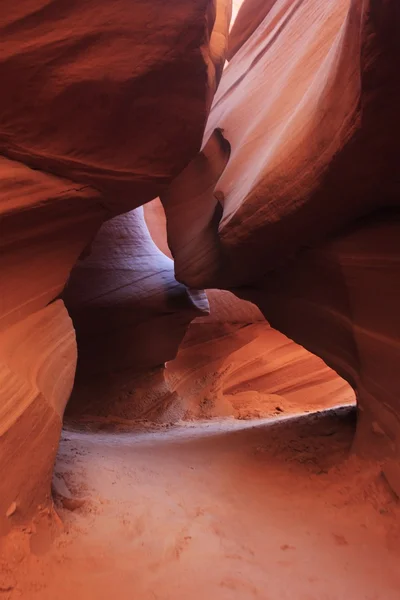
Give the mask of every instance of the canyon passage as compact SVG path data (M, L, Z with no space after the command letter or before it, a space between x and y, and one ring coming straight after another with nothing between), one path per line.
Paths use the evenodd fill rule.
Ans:
M0 600L154 599L371 600L400 599L400 368L400 185L398 162L400 79L400 8L396 0L214 0L134 1L25 0L0 8L0 264Z

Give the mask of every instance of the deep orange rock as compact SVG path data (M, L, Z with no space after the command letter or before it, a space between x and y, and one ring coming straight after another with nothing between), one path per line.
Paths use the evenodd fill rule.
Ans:
M224 0L175 1L171 4L162 0L133 2L121 0L112 2L56 0L23 0L14 6L0 9L0 76L4 90L0 100L0 153L40 169L91 185L113 196L108 199L115 212L132 209L155 197L188 162L198 152L210 106L222 68L231 4Z

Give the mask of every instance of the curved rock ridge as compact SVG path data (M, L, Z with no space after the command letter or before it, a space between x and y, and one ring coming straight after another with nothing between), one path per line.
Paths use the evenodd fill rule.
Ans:
M231 7L227 0L178 0L174 3L118 0L104 5L93 0L23 0L0 11L0 76L5 90L0 99L0 370L3 383L0 410L0 466L7 475L0 487L0 532L29 518L40 507L50 507L50 478L65 406L71 391L77 358L74 328L60 297L68 280L63 297L75 326L80 358L70 412L82 415L87 409L105 418L115 410L120 417L173 421L183 416L250 415L254 398L262 414L282 405L276 395L300 403L297 391L308 389L315 408L334 395L347 402L350 389L318 359L272 330L263 318L315 353L349 381L357 393L362 416L359 437L381 436L395 453L400 450L398 353L400 328L397 318L399 295L398 159L400 80L400 6L397 0L276 0L262 5L256 0L246 0L232 30L229 65L222 73ZM257 309L213 288L229 289L257 304ZM313 372L318 385L307 387L299 368ZM141 206L159 195L161 202L146 210L148 226ZM211 288L212 317L204 289ZM206 404L212 391L217 405Z
M192 160L186 168L172 183L168 189L160 198L165 211L168 245L174 258L175 275L178 281L186 282L190 288L202 288L204 283L210 279L214 281L221 279L220 269L222 262L218 233L218 226L222 212L221 206L214 192L216 184L228 163L230 154L230 146L219 129L216 129L211 136L200 153Z
M0 483L0 535L12 526L29 520L41 507L48 510L51 501L50 490L51 477L60 434L64 409L70 395L74 379L77 356L75 334L71 320L61 300L54 301L61 293L71 269L89 241L95 234L106 214L99 200L99 194L90 188L34 170L14 161L0 157L0 355L1 387L0 418L0 469L3 476Z
M154 242L161 252L170 258L173 258L168 244L166 229L166 218L164 209L159 198L156 198L143 206L144 214L147 227Z
M360 410L359 447L381 446L398 456L400 435L397 364L400 329L397 316L399 265L398 207L400 195L396 147L400 134L398 114L400 83L397 67L400 57L400 7L396 1L376 2L369 0L345 0L323 3L313 0L278 0L261 8L252 0L246 0L235 22L231 40L236 47L216 95L204 138L205 144L217 127L231 147L230 158L214 189L214 207L221 205L220 218L210 217L197 234L197 246L210 249L199 257L186 246L184 255L177 240L170 239L178 279L189 285L228 288L258 304L270 323L318 355L351 383L357 392ZM195 229L189 212L182 212L178 225L166 222L168 230L185 231ZM200 186L195 177L185 181L188 202L199 195ZM182 202L170 194L169 203ZM207 244L211 228L213 245Z
M236 17L231 27L228 46L227 56L227 60L231 60L236 53L251 36L262 22L277 0L246 0L241 3L236 3L239 5L236 10ZM236 7L234 1L234 7Z
M179 395L185 418L210 418L220 416L228 416L242 419L267 417L324 410L340 405L352 405L355 401L354 393L350 386L320 359L279 332L271 328L257 307L251 303L239 299L228 292L212 290L208 292L211 310L210 316L196 318L190 325L175 359L167 363L165 376L171 391Z
M89 241L95 234L106 216L106 212L100 203L99 194L89 187L76 186L73 182L31 169L20 163L0 157L0 332L33 312L44 307L62 292L70 270Z
M224 208L218 227L219 251L209 250L209 258L203 256L196 275L197 254L192 252L190 274L176 273L185 284L206 287L230 287L254 282L264 273L281 266L305 247L314 245L353 221L379 207L398 203L399 189L396 142L400 126L397 113L400 97L400 84L396 66L400 55L400 16L397 2L371 2L367 0L339 0L325 3L314 0L277 0L260 24L234 56L224 72L207 125L205 140L219 127L231 147L230 159L216 186L215 196ZM192 188L186 184L188 198L198 195L197 182L193 177ZM189 214L180 219L180 229L193 227ZM215 256L219 256L219 266L215 264ZM240 26L240 13L235 23Z
M87 256L78 262L71 273L63 296L76 328L80 351L79 361L85 364L85 370L89 375L135 367L143 369L161 364L175 356L175 345L172 337L183 335L179 327L198 315L209 312L206 294L202 291L190 290L175 280L173 273L173 261L158 250L150 236L144 220L143 207L135 210L114 218L103 225L91 245Z

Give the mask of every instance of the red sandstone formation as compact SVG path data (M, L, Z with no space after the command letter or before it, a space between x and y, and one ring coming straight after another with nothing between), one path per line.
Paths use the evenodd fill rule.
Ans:
M64 299L75 325L79 350L79 358L76 387L72 402L73 413L111 414L128 418L156 418L158 411L167 416L170 395L162 374L164 363L174 357L190 321L196 316L208 313L208 302L204 292L189 290L174 279L173 261L159 250L150 238L141 207L129 213L114 218L103 225L88 251L88 256L77 263L70 276L64 295Z
M230 30L227 55L227 60L231 60L236 53L258 28L262 23L262 28L264 28L263 22L267 14L274 6L277 0L247 0L238 7L236 18ZM278 12L278 17L280 16Z
M98 202L98 194L89 188L78 189L68 181L30 169L19 163L2 158L0 162L0 212L1 216L0 253L1 300L0 305L0 362L2 374L2 384L0 412L0 470L3 475L0 485L0 533L22 520L50 501L50 481L61 429L63 413L73 386L76 362L76 345L73 325L61 300L54 301L62 291L70 271L88 241L93 235L104 217L104 210ZM10 507L16 507L8 518Z
M72 407L74 415L90 410L106 417L115 409L121 418L175 419L186 414L200 416L227 413L243 417L255 410L246 393L249 382L258 399L260 415L271 408L287 385L273 373L275 358L295 385L305 385L296 365L316 372L325 387L315 394L315 406L326 393L348 399L348 389L321 362L271 329L254 307L216 293L210 295L215 314L208 318L204 287L235 289L239 295L256 303L271 323L320 356L354 386L366 418L364 431L391 438L388 450L399 451L397 364L400 328L397 322L399 219L381 209L398 205L397 142L400 137L399 105L400 10L396 1L348 0L279 0L263 3L246 0L232 31L229 58L206 125L207 116L222 71L230 8L224 1L130 2L119 0L103 6L90 0L82 6L68 0L24 0L0 12L0 75L5 91L0 99L1 287L0 328L3 387L0 414L0 469L11 474L0 483L0 528L4 531L49 503L50 478L65 406L72 387L76 362L75 327L80 358ZM168 243L176 265L165 254L160 204L143 212L140 206L159 195L165 212ZM178 347L192 318L201 318L192 325L179 352ZM363 222L358 219L379 210L382 216ZM64 297L74 325L59 297L69 279ZM258 364L249 363L249 352L257 357ZM192 349L207 354L194 359ZM216 406L206 405L211 392Z
M167 363L162 380L168 391L168 409L162 414L158 408L158 418L162 416L164 420L179 415L189 418L209 418L217 416L233 416L237 418L250 418L300 412L307 406L307 410L322 410L333 405L354 403L354 395L349 385L319 359L271 328L256 305L241 300L229 292L218 290L207 290L211 314L197 317L189 325L187 333L180 346L177 357ZM166 219L160 203L157 199L145 206L146 221L152 236L159 248L169 252L166 237ZM115 394L111 394L111 401L104 403L110 413L119 417L124 417L136 410L125 403L121 412L121 403L115 400ZM98 414L100 407L99 403L94 407L80 401L80 412ZM154 377L147 384L157 390L157 383ZM71 407L75 416L78 408L74 402ZM141 406L140 402L135 401L136 408Z
M367 0L340 0L336 2L277 0L259 27L235 55L225 70L208 122L205 141L218 126L231 146L230 160L216 186L216 200L224 205L220 224L213 227L219 234L214 247L209 253L208 274L205 273L206 257L201 262L201 276L190 273L181 279L189 285L232 287L251 283L270 270L280 266L304 248L315 244L359 217L383 206L394 205L398 202L398 184L395 142L399 126L397 114L400 86L396 64L400 55L399 28L399 10L396 2L371 3ZM215 276L217 254L224 274L222 279ZM188 198L198 193L193 180L193 191L187 186ZM190 222L181 222L181 229L192 227ZM181 259L178 253L174 257L177 262ZM236 22L240 26L240 14Z
M181 344L176 359L166 364L166 379L171 390L178 393L186 418L207 418L221 416L232 416L240 419L259 418L322 410L337 405L354 404L354 393L348 384L318 358L277 331L272 329L256 306L248 302L241 301L229 292L210 290L208 294L210 302L210 316L198 317L189 325L187 334Z
M113 214L132 209L157 196L198 151L209 109L223 65L226 35L230 16L230 3L226 0L174 1L173 5L162 0L132 2L121 0L105 3L89 0L83 4L66 0L23 0L11 8L4 5L0 13L0 78L6 91L0 98L0 153L38 169L67 177L74 181L95 186L105 194L104 202Z
M321 357L351 384L357 392L359 415L357 444L360 451L370 450L373 445L381 447L380 452L397 456L400 449L400 430L399 413L400 379L398 373L400 357L400 319L397 312L400 302L400 259L399 254L400 232L400 217L398 211L369 217L316 249L306 251L293 263L264 279L261 289L251 293L252 300L258 303L273 325Z
M140 2L133 4L124 0L101 5L97 2L78 3L67 0L23 0L17 4L0 8L0 78L3 85L0 103L0 244L1 248L0 361L3 377L0 422L0 530L28 519L40 506L49 506L51 473L62 423L63 412L72 388L76 362L75 330L61 300L57 301L77 260L90 254L91 243L102 223L111 216L139 206L160 193L199 151L209 108L222 71L230 10L230 2L201 0L191 3ZM77 285L81 303L93 306L92 321L82 322L85 306L76 307L74 292L67 292L80 340L80 361L95 375L94 364L103 372L111 358L105 356L106 344L122 335L119 346L127 351L133 349L129 334L134 330L139 348L134 356L118 357L119 366L129 366L140 356L147 366L155 366L171 357L170 344L178 346L188 320L206 309L204 293L189 292L173 279L171 260L161 256L149 240L139 213L105 226L93 246L96 251L89 262L94 290ZM153 337L139 321L153 314L155 318L149 325L155 334L164 330L164 347L157 349L149 364L146 348ZM102 332L103 346L97 344L89 325L101 313L119 330ZM117 264L120 270L114 273L120 289L116 291L114 313L106 301L111 285L106 271ZM96 249L109 232L116 232L115 248ZM122 253L134 251L142 272L131 275L132 262ZM91 361L84 347L93 340L97 347ZM133 307L127 324L123 322L127 305ZM146 304L138 310L137 299L143 294ZM102 252L114 265L102 265ZM133 294L129 301L124 293L124 284ZM81 331L88 333L88 341L82 340ZM139 286L135 292L128 284L134 282ZM80 264L72 276L75 283Z
M384 213L385 208L398 206L399 190L396 143L400 134L397 114L400 97L400 80L396 69L400 55L400 11L397 3L360 0L330 2L278 0L272 5L264 5L259 25L247 35L248 18L257 5L247 0L234 24L240 44L224 73L209 119L205 139L218 127L231 146L231 158L216 186L214 204L224 206L219 224L210 219L207 228L214 228L213 244L208 256L185 258L185 270L179 269L181 258L179 251L174 253L178 278L189 285L235 287L240 295L257 303L271 323L325 359L357 389L366 432L386 433L390 451L398 451L399 437L398 404L399 381L396 372L400 329L396 317L399 231L396 213ZM195 179L185 183L189 199L198 193ZM194 226L181 218L180 232ZM375 212L367 223L357 220ZM354 222L350 232L344 229Z

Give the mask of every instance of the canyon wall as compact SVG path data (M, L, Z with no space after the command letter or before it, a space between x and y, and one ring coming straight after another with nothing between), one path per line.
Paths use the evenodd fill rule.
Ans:
M218 290L208 290L211 315L198 317L190 324L175 359L167 363L165 377L170 389L178 394L187 419L206 419L223 416L244 419L267 418L321 411L337 406L351 405L355 403L354 393L350 386L319 358L271 327L257 307L252 303L241 300L231 293Z
M381 441L385 452L398 452L399 414L397 364L400 330L395 308L398 298L398 227L399 185L396 144L400 131L400 122L397 114L400 97L400 81L396 66L400 57L400 10L396 1L374 2L367 0L340 0L330 3L284 0L263 4L247 0L240 10L231 35L231 53L208 120L205 139L218 127L231 146L230 160L215 187L214 205L220 212L219 222L208 220L214 236L207 232L208 257L182 257L177 245L174 253L176 277L188 285L228 288L258 304L266 318L281 331L320 356L351 383L357 391L360 409L359 448ZM185 184L188 202L199 192L194 178ZM167 227L172 233L174 225L168 222L168 205L179 201L179 193L172 199L170 187L166 201ZM180 230L192 229L194 225L181 214Z
M23 0L12 8L4 6L0 13L0 77L7 92L0 98L0 154L37 168L99 189L104 195L103 202L113 214L130 210L157 196L191 159L198 152L210 106L222 69L231 8L229 0L197 0L193 2L177 0L171 5L162 0L130 2L126 0L117 0L111 3L89 0L84 3L67 0Z
M271 328L268 322L323 359L356 389L361 414L358 438L360 448L381 439L384 454L398 454L400 436L397 363L400 329L397 317L399 266L397 141L400 137L399 103L400 9L397 1L341 0L326 3L315 0L244 1L228 44L229 65L223 70L230 11L229 1L127 2L77 4L67 0L25 0L0 12L0 74L6 91L0 99L0 175L1 253L0 362L3 384L0 418L0 466L7 475L0 485L0 527L4 531L50 505L51 473L65 407L73 385L78 344L78 372L69 411L74 417L89 412L106 419L113 411L121 419L175 420L184 416L261 416L282 409L281 393L299 402L285 380L304 387L301 370L311 371L324 388L314 389L311 405L320 406L325 394L350 403L349 388L319 360ZM210 292L211 316L204 288L232 290L244 301L235 300L228 292ZM160 202L144 213L141 206L159 195ZM283 380L274 375L274 364L287 372Z
M398 205L398 187L396 142L400 126L397 114L400 86L396 65L400 54L398 5L393 2L370 2L366 0L340 0L323 4L312 0L277 0L260 25L232 59L225 70L207 124L205 140L219 127L231 146L230 160L215 188L214 206L222 205L220 221L208 224L215 229L214 244L198 264L199 274L195 273L196 257L194 253L187 273L180 268L181 255L177 250L174 255L178 277L188 285L207 287L231 287L252 284L268 271L278 268L309 246L314 246L357 219L381 208ZM181 215L180 230L192 227L191 219ZM192 191L186 183L188 201L198 193L194 177ZM179 202L178 194L172 200L170 187L165 204Z
M76 416L86 414L142 419L174 418L173 400L163 377L164 363L174 358L191 320L210 311L205 291L189 290L174 278L173 261L159 250L150 236L144 219L143 207L135 210L112 219L103 225L85 257L77 263L71 274L63 296L75 326L79 350L79 357L75 388L68 409Z
M400 359L400 320L398 312L400 297L400 212L388 211L371 215L319 247L305 252L295 261L280 271L265 277L259 289L251 294L273 325L321 357L350 383L357 392L359 416L356 444L357 451L382 453L399 457L400 447L400 379L397 366Z
M230 2L205 0L188 3L183 0L174 3L118 0L112 3L59 0L23 0L16 5L0 8L0 76L3 86L0 107L0 364L2 383L0 410L0 533L28 521L35 513L51 508L50 483L65 407L73 387L77 355L74 327L60 296L75 264L71 279L75 285L83 257L90 255L93 240L94 255L84 273L88 287L76 284L82 301L78 308L74 292L66 295L76 322L80 360L93 378L105 372L112 357L111 341L121 336L118 345L126 352L123 370L141 355L146 366L147 351L153 342L152 368L171 357L170 343L178 345L189 319L208 310L204 292L191 292L173 279L171 259L160 258L147 235L139 212L99 229L109 218L137 207L161 193L198 152L212 99L222 72L230 14ZM165 346L157 350L151 332L145 332L146 317L154 312L155 320L149 326L155 335L159 328ZM114 312L109 308L109 274L114 267L117 285ZM132 276L132 265L126 255L134 251L141 270ZM106 328L97 334L89 327L99 315ZM84 350L91 340L99 353L91 358ZM142 348L129 358L133 344L129 333ZM129 306L137 318L139 329L129 321ZM147 306L138 310L137 298L145 295ZM115 232L114 252L106 242Z
M50 482L60 434L64 409L73 386L77 354L74 328L62 300L58 299L70 271L90 238L94 236L104 216L104 210L98 202L98 193L88 188L77 189L71 182L29 168L17 162L0 158L0 264L1 299L0 306L0 358L1 380L0 429L0 468L3 475L0 485L0 532L21 521L41 507L48 506L50 501Z

